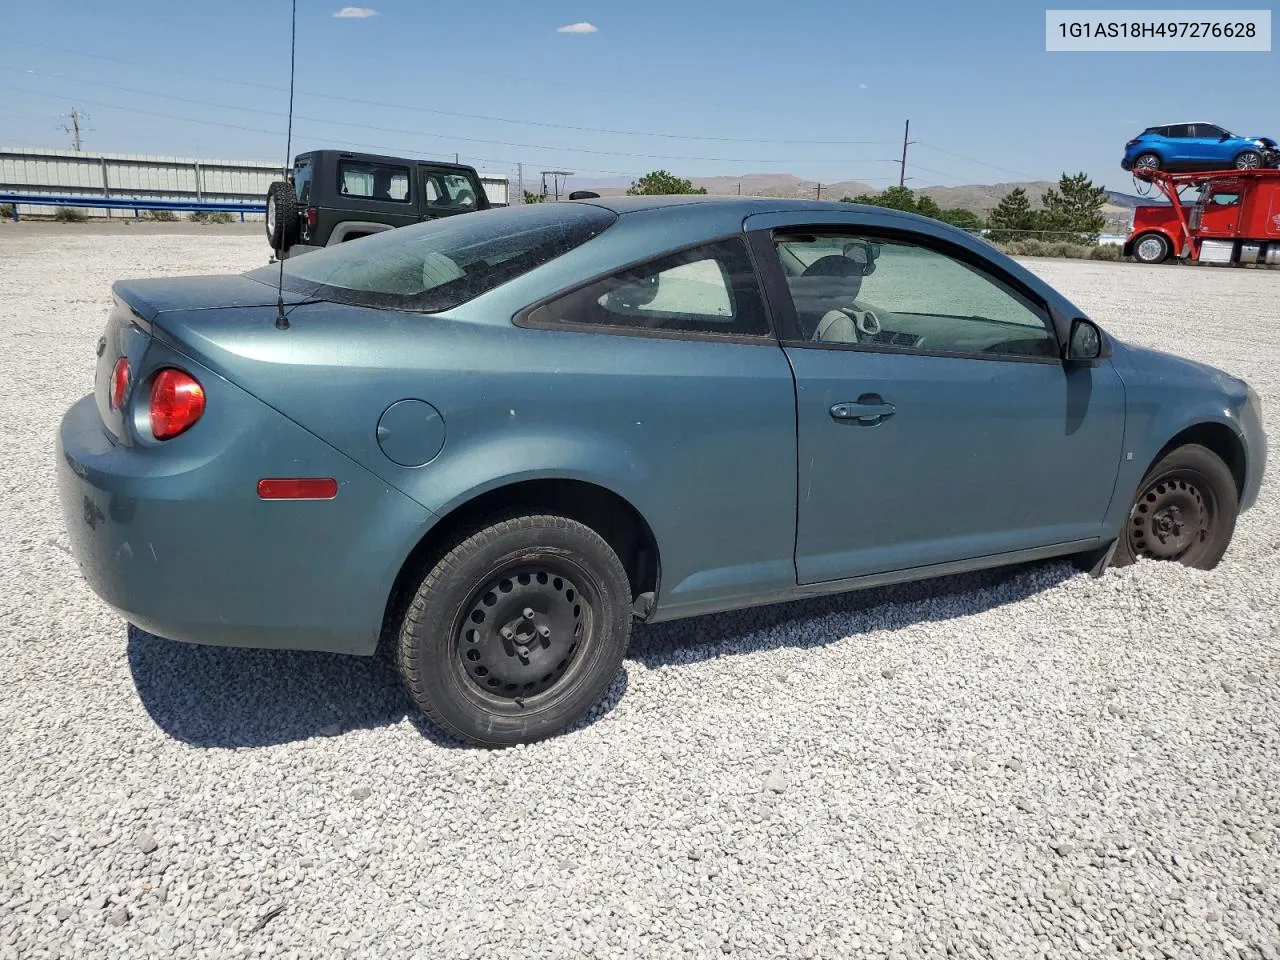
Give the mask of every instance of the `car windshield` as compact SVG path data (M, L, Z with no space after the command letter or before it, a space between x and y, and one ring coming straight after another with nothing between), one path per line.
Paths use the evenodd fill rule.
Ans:
M599 206L576 203L530 205L469 213L399 228L284 260L283 285L292 292L358 305L436 313L458 306L561 255L595 237L617 220L617 215ZM250 272L250 277L274 284L278 268L273 266Z

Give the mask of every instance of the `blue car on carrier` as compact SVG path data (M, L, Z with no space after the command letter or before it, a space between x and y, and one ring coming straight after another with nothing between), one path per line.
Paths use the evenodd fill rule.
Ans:
M1256 169L1275 166L1280 159L1280 152L1274 139L1260 136L1238 136L1217 125L1203 122L1166 124L1149 127L1127 143L1121 166L1126 170L1158 170L1187 172L1229 169Z
M96 390L67 411L58 434L58 487L71 547L91 588L138 627L178 641L372 655L385 636L411 697L444 730L487 747L533 741L574 725L600 700L619 672L633 625L1052 557L1073 557L1091 570L1147 558L1211 569L1227 551L1238 514L1256 501L1267 455L1258 396L1243 381L1207 366L1117 341L1044 281L982 241L934 219L862 205L763 198L625 197L515 206L400 227L237 276L119 281L97 356Z

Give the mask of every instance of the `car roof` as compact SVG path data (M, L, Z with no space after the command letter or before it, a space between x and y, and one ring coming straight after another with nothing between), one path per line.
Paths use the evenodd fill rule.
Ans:
M699 209L708 213L740 212L744 217L756 214L779 212L834 212L851 213L861 210L874 209L880 213L901 213L905 218L916 219L913 215L880 207L870 208L865 205L840 201L822 201L790 198L758 197L731 195L659 195L655 196L625 196L590 198L565 202L590 204L602 207L620 215L642 211L682 206Z

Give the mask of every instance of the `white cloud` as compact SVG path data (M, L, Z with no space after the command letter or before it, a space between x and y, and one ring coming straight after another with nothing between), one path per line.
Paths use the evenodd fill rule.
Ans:
M589 22L578 22L557 28L557 32L571 34L588 34L598 32L598 28Z
M859 83L858 85L859 89L863 89L864 90L868 88L866 83Z
M362 19L377 16L378 12L374 9L361 7L349 6L345 6L332 15L336 18L353 18Z

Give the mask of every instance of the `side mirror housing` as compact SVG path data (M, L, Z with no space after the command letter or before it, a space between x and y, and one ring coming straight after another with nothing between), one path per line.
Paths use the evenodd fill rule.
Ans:
M1069 362L1090 363L1102 359L1109 353L1104 335L1098 326L1091 321L1084 318L1075 318L1072 322L1064 359Z

